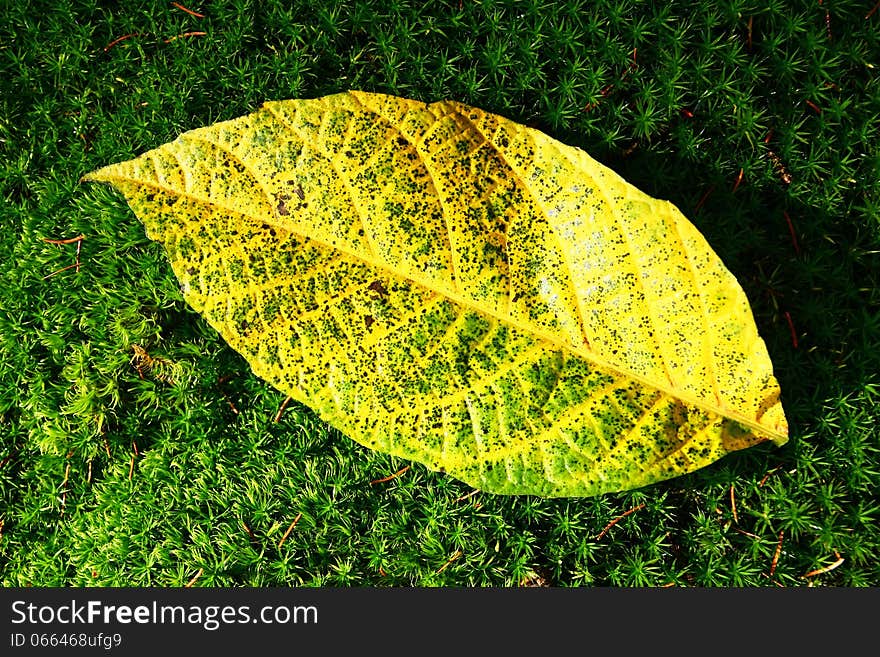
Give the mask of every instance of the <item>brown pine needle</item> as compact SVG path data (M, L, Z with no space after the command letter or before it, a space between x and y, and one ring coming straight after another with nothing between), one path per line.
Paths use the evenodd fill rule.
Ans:
M781 466L777 466L777 467L767 472L758 485L759 487L763 487L767 480L781 468Z
M87 481L90 485L92 478L92 467L93 461L91 458L88 462L88 466Z
M457 559L462 556L462 551L459 549L434 573L438 574L442 573L451 563Z
M140 33L129 33L131 34L126 34L113 40L108 45L103 48L104 52L106 52L114 46L119 43L130 38L140 36Z
M736 179L731 193L735 193L743 179L744 173L744 169L740 168L739 172Z
M165 44L170 43L178 39L199 36L205 36L207 33L203 31L192 31L177 35L165 40Z
M43 241L47 243L59 245L64 245L69 244L78 243L85 239L85 235L80 235L73 238L61 239L57 239L43 238Z
M54 271L46 276L42 277L42 280L46 280L62 272L75 268L79 268L80 264L78 261L71 264Z
M135 456L133 454L130 461L130 465L128 477L129 480L132 480L135 460Z
M784 210L783 213L785 219L789 230L794 250L797 255L800 255L800 249L799 245L793 225L792 221L786 210Z
M64 477L61 485L62 491L60 514L63 516L65 511L66 503L67 491L68 493L67 485L69 478L70 469L71 465L69 460L73 452L67 454L67 461L65 469Z
M880 2L876 3L873 8L866 14L865 19L866 20L870 19L873 14L880 8Z
M809 572L803 575L802 578L809 578L821 574L828 572L835 569L844 563L845 559L841 557L837 551L835 551L836 561L829 565Z
M738 524L738 520L737 509L735 499L735 495L734 486L735 485L731 484L730 489L730 497L732 513L735 524Z
M243 521L241 521L241 523L248 535L250 540L252 541L256 541L255 535L254 534L250 527Z
M220 393L224 398L228 405L235 415L241 414L227 393L220 387ZM218 376L217 383L218 386L221 386L235 377L232 375L227 375L225 376Z
M700 199L694 208L694 212L697 212L701 208L712 193L716 187L714 185L710 185L708 189Z
M228 405L235 415L239 415L240 413L239 411L228 395L225 391L221 390L221 393Z
M738 528L734 528L734 531L736 531L739 533L747 536L754 539L760 539L760 537L759 536L755 534Z
M769 576L772 577L775 572L781 552L783 543L784 536L784 532L779 532L779 537L775 552L770 567Z
M383 478L370 481L371 485L375 484L384 483L392 480L398 477L403 474L410 469L410 466L405 466L393 474Z
M203 573L203 568L200 568L194 576L185 584L185 588L189 588L193 586L198 579Z
M280 549L302 516L302 514L300 511L294 519L278 543L278 548Z
M796 330L795 330L792 319L789 312L785 310L784 315L790 330L791 339L794 350L798 348L798 343Z
M180 4L176 2L171 2L172 5L177 8L186 13L190 14L190 15L200 19L205 17L204 15L191 10Z
M615 518L605 526L605 527L595 539L595 540L599 540L615 525L624 518L631 514L643 509L647 505L644 503L642 503L637 506L630 509L619 516Z
M453 501L455 502L460 502L473 496L479 493L479 489L476 489L468 493L460 496Z
M282 403L276 414L274 418L274 424L279 422L284 411L289 403L293 399L288 395Z

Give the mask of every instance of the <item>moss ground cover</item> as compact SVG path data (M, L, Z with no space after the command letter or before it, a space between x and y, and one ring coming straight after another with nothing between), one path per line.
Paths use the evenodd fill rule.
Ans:
M226 2L184 3L196 16L168 3L4 2L0 20L0 239L4 253L0 297L0 569L3 585L182 585L195 578L194 585L525 585L866 586L880 582L878 514L880 351L878 274L880 183L880 30L870 2L690 2L656 7L636 2ZM588 152L647 193L673 201L697 226L745 288L780 381L792 438L784 448L760 447L733 455L698 473L622 495L556 500L488 495L414 465L361 448L296 405L263 382L184 302L164 254L112 190L78 183L81 174L171 140L182 131L252 111L266 100L318 96L352 88L430 100L453 98L533 126Z

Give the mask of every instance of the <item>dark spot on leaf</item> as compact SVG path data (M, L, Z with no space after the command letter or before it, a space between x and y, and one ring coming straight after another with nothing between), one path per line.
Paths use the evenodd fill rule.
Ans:
M388 295L388 291L380 281L376 280L371 283L367 288L372 291L377 293L380 297L384 297Z
M287 209L286 201L290 200L290 196L286 194L280 194L276 197L278 202L276 208L278 214L284 216L289 215L290 213L288 207ZM265 223L263 227L267 227Z
M373 317L369 315L365 315L364 318L365 325L367 329L370 329L372 325L375 321L374 317Z

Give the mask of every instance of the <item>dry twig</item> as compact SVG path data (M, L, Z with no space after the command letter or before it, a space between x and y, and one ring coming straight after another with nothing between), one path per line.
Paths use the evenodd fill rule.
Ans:
M109 51L112 47L121 42L133 37L141 36L140 33L129 33L131 34L126 34L111 41L108 45L103 48L104 52Z
M730 498L733 518L735 524L738 524L738 520L737 509L735 499L735 495L734 486L735 485L731 484L730 489Z
M715 185L710 185L707 190L700 199L694 208L694 212L697 212L701 208L712 193L715 189Z
M744 169L740 168L739 172L736 179L731 193L735 193L743 179L744 173Z
M205 36L207 33L203 31L192 31L176 35L165 40L165 44L170 43L178 39L185 38L200 36Z
M370 481L371 485L375 484L384 483L392 480L398 477L410 469L410 466L405 466L393 474L383 478Z
M791 339L794 350L798 348L797 334L795 329L789 312L785 310L784 315L790 330Z
M194 576L185 584L185 588L189 588L193 586L198 579L203 573L203 568L200 568Z
M479 493L479 489L476 489L468 493L460 496L453 501L455 502L460 502L473 496Z
M173 6L190 15L200 19L205 17L204 15L189 9L182 5L176 2L170 2Z
M302 514L300 511L294 519L278 543L278 548L280 549L302 516Z
M442 573L450 564L461 556L462 556L462 551L459 549L435 572L437 574Z
M775 552L770 567L769 576L772 577L775 572L781 552L783 543L784 536L784 532L779 532L779 537Z
M630 509L619 516L615 518L605 526L605 527L596 538L595 540L599 540L615 525L621 520L629 515L638 511L646 507L646 503L642 503L637 506Z
M824 567L810 571L802 576L802 578L808 578L831 571L835 569L844 563L845 559L841 557L839 553L835 550L836 561Z
M283 401L274 418L274 424L279 422L284 411L289 403L293 399L289 396L287 396L284 401Z

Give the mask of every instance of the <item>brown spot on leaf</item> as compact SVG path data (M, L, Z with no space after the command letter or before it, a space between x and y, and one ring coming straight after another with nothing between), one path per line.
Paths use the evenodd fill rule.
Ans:
M376 293L381 297L385 297L389 294L387 290L380 280L376 280L371 283L368 287L368 289Z
M277 203L276 210L278 214L282 216L286 216L290 214L289 210L286 204L286 201L290 200L290 196L286 194L282 194L277 196Z

